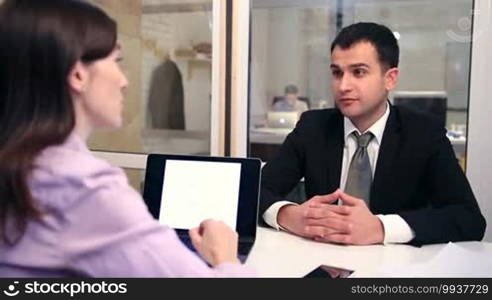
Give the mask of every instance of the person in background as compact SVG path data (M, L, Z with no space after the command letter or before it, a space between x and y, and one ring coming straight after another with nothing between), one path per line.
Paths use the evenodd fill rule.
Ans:
M222 222L208 220L190 231L192 242L205 262L183 245L173 230L158 223L149 213L140 195L130 187L123 171L93 156L85 143L95 128L119 128L122 124L123 92L129 83L118 66L123 56L117 40L117 25L106 13L85 1L71 0L5 0L0 7L0 250L0 277L206 277L255 276L254 271L242 265L237 258L237 234Z
M297 86L293 85L294 84L290 84L285 87L284 92L284 96L280 98L273 103L272 110L280 112L298 112L299 115L308 110L308 106L306 102L299 99Z

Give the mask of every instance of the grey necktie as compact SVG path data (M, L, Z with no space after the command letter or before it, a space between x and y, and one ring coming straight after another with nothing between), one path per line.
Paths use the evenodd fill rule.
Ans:
M350 163L345 189L345 193L355 197L363 199L368 205L372 180L372 172L370 162L367 151L367 147L372 138L374 137L372 133L368 132L360 136L355 130L352 134L356 137L358 147L355 152Z

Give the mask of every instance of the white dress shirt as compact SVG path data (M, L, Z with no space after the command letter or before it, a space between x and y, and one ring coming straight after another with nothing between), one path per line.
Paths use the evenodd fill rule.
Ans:
M368 145L367 150L374 178L379 151L384 131L390 110L388 104L384 115L367 130L362 133L358 130L348 118L344 117L344 133L345 145L343 150L342 167L340 181L340 188L344 190L347 178L348 171L351 159L357 148L356 138L350 133L357 131L360 135L370 131L374 136ZM391 243L405 243L411 241L415 235L413 231L403 218L396 214L391 214L387 215L377 215L383 224L384 232L384 244ZM288 201L279 201L270 206L263 215L265 222L278 230L282 229L277 222L277 216L280 208L286 205L298 205Z

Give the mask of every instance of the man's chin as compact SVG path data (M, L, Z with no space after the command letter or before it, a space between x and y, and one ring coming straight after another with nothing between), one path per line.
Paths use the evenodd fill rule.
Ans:
M352 107L342 107L338 106L338 108L345 117L349 118L353 118L358 116L359 115L359 111L356 108Z

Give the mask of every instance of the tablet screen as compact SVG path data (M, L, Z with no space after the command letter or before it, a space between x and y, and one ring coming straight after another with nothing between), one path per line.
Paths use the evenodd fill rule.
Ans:
M177 160L167 159L163 178L159 222L176 229L189 229L197 226L204 220L210 218L223 221L232 228L236 228L236 224L239 199L241 171L241 163L229 162L197 161Z

